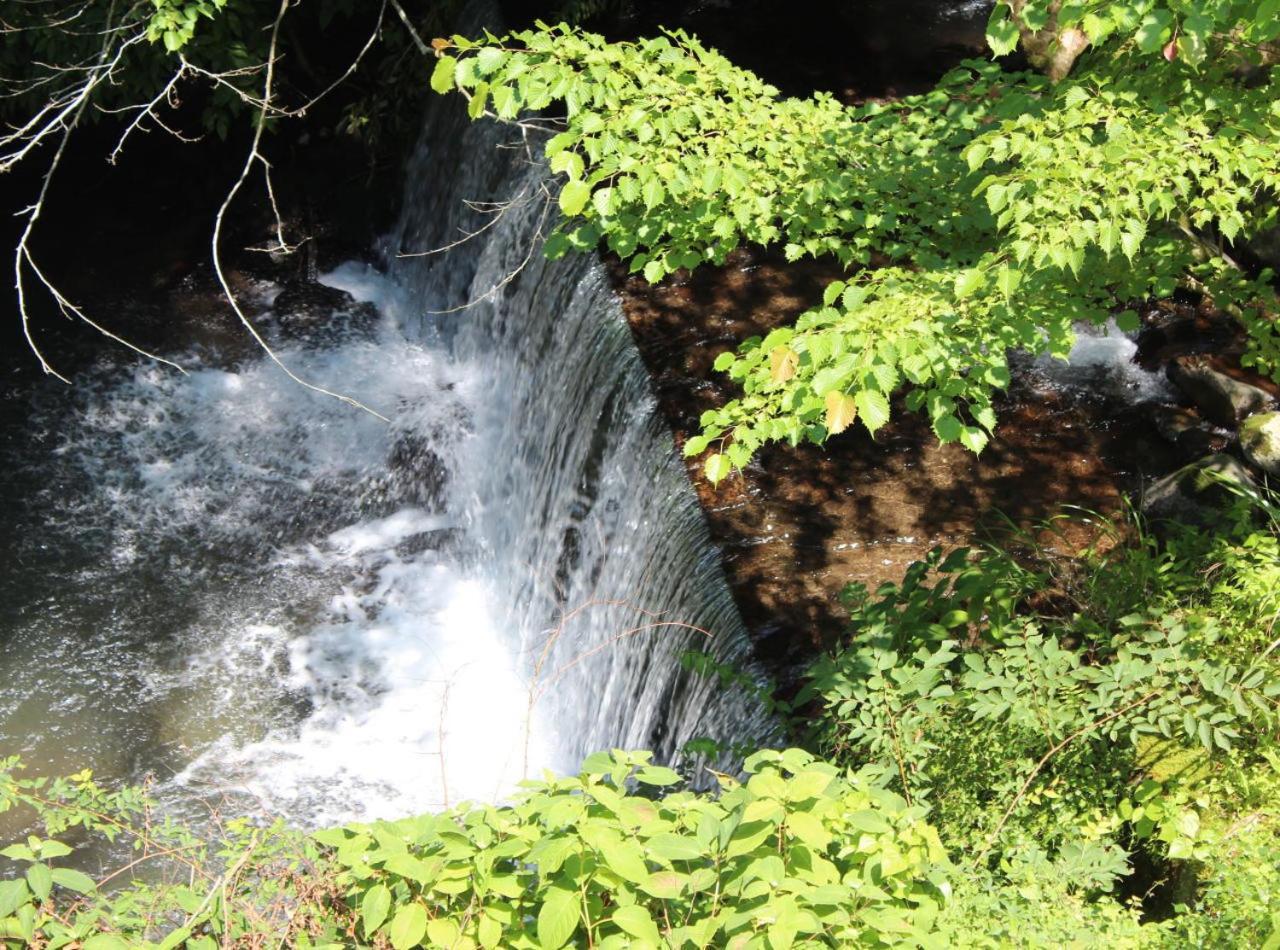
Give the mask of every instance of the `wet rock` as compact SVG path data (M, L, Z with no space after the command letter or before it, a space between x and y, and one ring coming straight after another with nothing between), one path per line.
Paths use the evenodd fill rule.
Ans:
M1180 457L1187 462L1223 450L1228 439L1219 434L1193 411L1185 408L1161 404L1151 404L1147 411L1153 425L1162 438L1176 447Z
M407 538L398 545L395 550L397 555L404 558L409 558L426 551L440 551L457 547L463 538L463 532L457 528L441 528L418 533Z
M280 332L287 338L299 338L318 341L330 339L332 335L368 326L376 317L376 309L369 303L358 303L348 292L313 281L298 280L288 282L273 300L272 309L277 319Z
M1155 521L1170 520L1197 526L1211 526L1236 496L1227 483L1231 483L1245 489L1252 489L1256 486L1248 471L1240 461L1229 455L1215 454L1191 463L1152 484L1143 496L1142 511L1147 517Z
M449 470L442 456L436 451L430 433L403 432L394 443L388 456L388 467L400 498L433 511L444 510L449 478Z
M1241 448L1248 462L1269 476L1275 478L1280 478L1280 412L1273 411L1253 414L1241 425L1239 433Z
M1198 357L1182 357L1169 364L1167 371L1168 378L1184 393L1209 421L1225 427L1234 427L1244 418L1269 406L1271 398L1267 391L1232 378L1212 368L1205 359Z

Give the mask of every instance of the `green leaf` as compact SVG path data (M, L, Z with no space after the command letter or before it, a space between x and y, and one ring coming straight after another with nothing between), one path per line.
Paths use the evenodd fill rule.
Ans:
M26 881L22 879L12 879L0 881L0 920L12 914L17 907L26 902L30 894Z
M476 56L476 70L482 76L489 76L501 66L507 55L503 50L490 46L481 49Z
M958 299L966 299L982 289L986 281L986 273L979 268L972 268L964 271L957 277L954 287L954 293Z
M661 944L661 937L658 929L649 912L645 907L638 905L626 906L614 911L612 918L613 923L628 934L641 940L647 941L655 946Z
M447 917L439 917L428 922L426 930L428 939L433 947L451 948L456 945L461 935L460 929L457 922Z
M430 85L435 92L443 94L454 88L454 79L457 61L453 56L443 56L437 62L431 76Z
M427 913L420 903L413 903L398 910L392 921L389 932L391 943L395 950L407 950L420 944L426 934Z
M390 890L383 884L377 884L368 890L361 902L361 918L366 938L372 938L373 934L386 920L392 900Z
M584 210L591 195L591 187L585 181L577 180L570 180L564 186L559 197L559 206L562 212L568 217L572 217L578 215Z
M96 884L88 875L76 870L65 868L54 868L51 873L53 882L62 887L84 894L88 894L96 891Z
M1019 40L1019 31L1013 20L1011 11L1007 3L1001 3L996 5L990 17L986 30L986 37L988 44L996 56L1004 56L1016 50Z
M1169 40L1173 23L1173 14L1166 9L1156 9L1147 15L1138 28L1135 38L1140 49L1147 53L1157 53Z
M980 428L967 426L961 430L959 440L963 446L975 454L980 454L987 445L989 440L988 434Z
M43 859L47 859L65 856L72 853L72 849L61 842L54 840L43 840L40 845L40 855Z
M487 950L497 947L502 937L502 927L500 923L486 914L482 914L478 924L477 934L480 945Z
M639 769L634 777L639 783L658 786L667 786L677 784L683 781L680 774L669 768L660 766L650 766Z
M704 473L707 478L714 485L729 475L732 469L732 464L726 456L718 453L708 457L704 464Z
M667 861L686 860L695 860L704 856L705 850L698 840L680 835L667 833L663 833L654 836L645 842L645 847L654 855Z
M82 950L130 950L131 944L123 938L114 934L96 934L87 938L81 945Z
M556 885L547 890L545 898L537 916L537 939L542 950L559 950L570 938L577 928L580 918L579 893Z
M51 892L52 884L52 875L49 867L41 862L28 866L26 873L27 882L35 896L41 901L46 900Z
M845 821L855 829L874 834L882 834L892 831L892 825L878 812L864 809L851 812L844 816Z
M873 390L860 390L854 397L856 407L864 425L873 436L890 419L890 409L887 397L883 394Z
M601 852L607 866L622 878L638 885L647 881L650 873L639 847L633 841L614 840L601 842Z

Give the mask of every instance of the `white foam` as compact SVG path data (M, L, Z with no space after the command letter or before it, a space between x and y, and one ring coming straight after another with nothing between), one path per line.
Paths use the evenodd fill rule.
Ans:
M1101 327L1090 324L1078 326L1076 341L1066 361L1047 356L1036 359L1035 373L1053 388L1086 392L1096 392L1131 403L1169 399L1172 394L1169 384L1162 373L1147 371L1135 362L1137 347L1133 339L1118 327L1113 319Z
M259 741L243 744L220 741L175 780L186 787L206 783L242 791L261 801L269 812L299 815L314 823L401 815L445 806L463 799L493 800L505 796L528 769L550 762L535 722L528 722L528 689L488 607L492 595L481 579L468 576L430 551L404 558L393 550L403 539L440 521L410 510L336 531L307 557L320 571L356 573L353 580L332 593L323 619L291 637L278 630L275 647L287 655L286 686L309 702L311 713L299 724L275 729Z
M408 436L447 457L446 443L467 435L469 406L492 388L484 373L409 342L384 318L373 338L352 334L320 347L284 346L277 353L300 377L363 401L394 419L391 424L295 384L264 358L231 368L196 365L186 377L151 365L88 385L81 409L61 429L60 458L84 471L93 495L61 501L68 525L100 528L110 539L113 565L83 579L129 599L150 561L176 595L158 631L121 628L118 646L52 660L39 685L51 710L90 680L119 685L122 731L155 730L143 739L177 752L176 774L159 789L178 808L196 797L249 794L272 813L310 824L400 815L470 799L502 798L526 772L559 763L530 714L518 643L493 617L494 593L483 571L429 536L460 527L455 516L423 507L387 470L396 440ZM371 268L351 263L325 276L326 282L389 311L400 305L397 288ZM85 745L106 743L113 729L104 728ZM73 727L90 733L102 724L86 721ZM99 645L113 639L95 630ZM130 695L127 677L141 684Z

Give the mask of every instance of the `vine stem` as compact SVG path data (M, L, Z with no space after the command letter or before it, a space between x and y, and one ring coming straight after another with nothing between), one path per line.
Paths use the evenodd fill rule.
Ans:
M977 856L976 861L981 861L991 849L1003 828L1049 760L1076 739L1103 726L1130 711L1148 702L1161 692L1157 689L1099 719L1092 722L1070 734L1048 750L1036 764L1005 811L988 838L982 850Z

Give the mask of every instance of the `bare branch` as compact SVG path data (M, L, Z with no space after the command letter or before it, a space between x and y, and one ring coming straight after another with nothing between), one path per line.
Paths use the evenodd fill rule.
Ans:
M271 111L274 73L280 26L289 6L290 0L282 0L272 28L261 105L248 155L239 175L225 197L216 215L211 243L214 269L220 285L236 316L267 356L292 380L305 388L330 397L367 412L386 423L391 420L350 396L329 390L302 379L286 365L269 345L245 313L228 282L222 264L220 249L221 238L226 212L234 201L255 165L260 162L269 169L268 163L259 150L267 118Z

